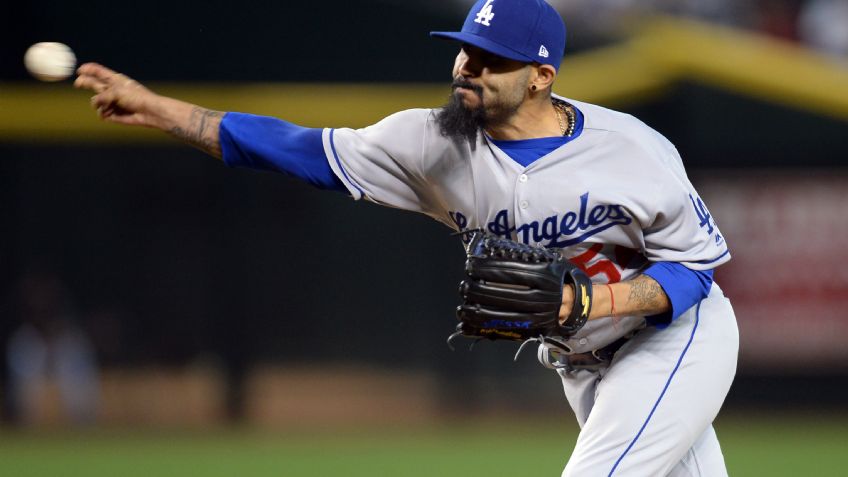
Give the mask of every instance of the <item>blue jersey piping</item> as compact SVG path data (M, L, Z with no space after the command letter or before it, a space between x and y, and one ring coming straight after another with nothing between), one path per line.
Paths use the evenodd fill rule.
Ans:
M729 249L723 253L716 258L711 260L708 260L698 261L694 263L703 264L710 264L715 262L721 259L725 256L730 253Z
M330 138L329 136L332 151L334 156L334 159L345 180L352 185L363 196L365 195L363 190L355 183L348 177L344 168L341 163L335 147L334 140L334 133L335 129L330 129Z
M666 383L661 393L648 416L637 434L622 454L615 463L607 477L611 477L623 459L635 444L647 426L659 405L669 387L672 380L680 366L693 341L695 333L698 327L701 302L699 302L696 312L696 317L695 324L689 339Z

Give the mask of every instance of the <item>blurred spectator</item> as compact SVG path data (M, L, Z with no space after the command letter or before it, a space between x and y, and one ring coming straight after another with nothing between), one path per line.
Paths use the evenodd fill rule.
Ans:
M8 370L10 407L13 419L23 425L44 421L50 404L51 389L57 389L60 403L60 419L79 424L91 423L95 417L98 395L98 376L93 347L85 334L76 322L68 290L56 274L50 271L40 270L26 273L20 281L17 291L17 304L21 324L11 335L6 349Z
M702 20L733 26L747 28L751 26L756 16L756 6L753 1L725 0L660 0L656 2L659 10L664 12L689 16Z
M827 53L844 56L848 56L848 0L809 0L802 9L799 22L799 34L803 41L811 46Z
M629 32L631 26L647 15L663 9L663 4L674 0L547 0L563 17L567 25L569 48L574 47L578 50L625 37Z
M775 37L791 41L801 41L813 47L832 54L848 56L848 0L546 0L561 13L569 30L569 48L578 50L588 48L626 37L631 25L651 14L663 13L690 17L700 20L753 30ZM454 0L445 4L444 9L463 11L473 4L475 0Z
M798 41L798 20L801 4L801 0L758 0L758 19L755 26L758 30L768 35L792 41Z

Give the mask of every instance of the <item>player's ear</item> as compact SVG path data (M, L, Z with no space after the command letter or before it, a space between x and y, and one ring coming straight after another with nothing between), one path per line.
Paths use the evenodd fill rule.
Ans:
M555 68L549 65L543 64L534 64L532 66L534 70L534 74L531 74L528 88L533 91L544 91L553 85L557 73Z

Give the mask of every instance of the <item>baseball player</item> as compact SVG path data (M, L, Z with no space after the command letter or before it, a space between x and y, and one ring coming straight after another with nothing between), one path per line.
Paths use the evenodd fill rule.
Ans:
M383 205L423 213L460 232L479 230L486 238L462 233L469 250L468 280L463 282L459 334L475 337L519 337L538 342L538 360L558 374L582 431L564 469L563 476L726 476L722 454L712 425L735 375L739 339L733 309L714 280L712 270L730 259L727 245L707 207L689 181L676 148L658 133L631 116L551 93L565 46L565 26L559 14L542 0L479 0L471 9L460 32L434 32L430 35L458 42L460 48L452 70L453 90L444 108L404 110L363 129L309 129L270 117L215 111L157 95L126 76L96 64L81 65L75 85L96 92L91 101L101 117L112 122L159 128L224 161L227 165L280 172L317 186ZM497 287L496 280L478 280L486 255L503 257L504 270L529 270L507 260L554 264L555 293L524 286ZM520 331L545 312L567 326L567 331L534 337ZM484 324L474 329L472 318L482 316ZM531 317L526 319L488 319L507 316Z

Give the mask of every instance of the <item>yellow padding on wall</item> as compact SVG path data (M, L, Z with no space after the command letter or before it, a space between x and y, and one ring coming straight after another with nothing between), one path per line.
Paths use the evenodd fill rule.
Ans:
M158 93L178 98L211 108L226 111L240 111L276 116L306 126L364 126L398 110L423 106L436 106L443 103L450 89L443 85L372 85L230 84L152 84L147 85ZM89 104L90 93L72 89L71 85L8 84L0 86L0 140L37 141L165 141L170 139L161 132L110 124L100 120Z
M848 120L848 64L788 43L733 29L663 16L644 24L631 39L618 45L567 57L563 64L555 89L558 93L572 98L614 107L642 102L663 92L676 81L691 80L749 96L837 118ZM436 107L444 103L450 91L446 84L258 84L254 83L148 84L155 91L218 110L247 112L276 116L304 126L317 127L363 127L399 110L418 107ZM103 124L88 105L89 93L75 90L69 84L42 84L34 82L0 85L0 142L162 142L170 139L160 132Z
M691 79L741 94L842 119L848 119L848 61L820 54L796 44L730 28L671 18L662 18L654 20L643 34L633 39L632 44L640 57L651 59L679 78Z

